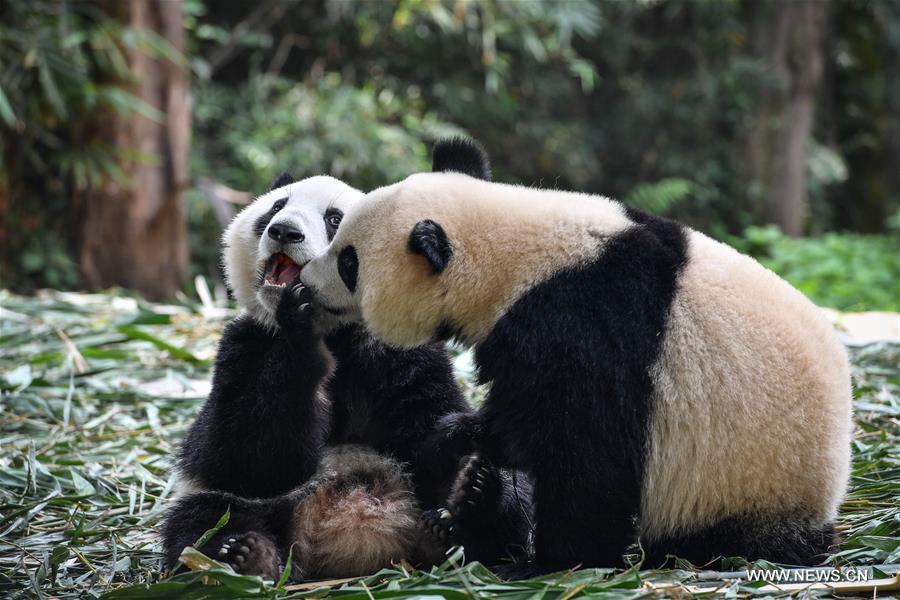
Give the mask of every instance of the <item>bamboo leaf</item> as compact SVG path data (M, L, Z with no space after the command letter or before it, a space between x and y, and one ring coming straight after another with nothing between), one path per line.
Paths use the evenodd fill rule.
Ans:
M3 85L0 85L0 118L10 127L14 127L16 122L16 117L11 105L3 89Z
M128 325L121 325L116 328L121 333L132 339L148 341L158 348L166 351L175 358L192 362L202 362L201 360L188 351L178 347L136 326Z

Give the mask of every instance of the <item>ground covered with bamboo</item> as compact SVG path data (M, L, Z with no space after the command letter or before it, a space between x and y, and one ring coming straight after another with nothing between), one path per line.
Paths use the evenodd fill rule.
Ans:
M220 330L232 312L186 298L174 305L151 304L123 293L89 294L46 292L30 299L0 292L0 573L0 593L5 597L66 597L101 596L128 598L170 596L206 598L293 597L393 598L412 594L456 598L482 596L569 598L585 595L625 598L697 593L701 588L745 596L773 593L737 578L737 573L713 573L691 569L651 571L580 570L523 582L501 583L479 564L466 564L461 551L430 573L414 571L401 565L358 581L304 586L268 585L257 578L239 576L213 563L208 571L184 571L168 578L161 570L156 528L171 491L170 470L173 450L209 389L210 368ZM839 516L844 544L832 560L838 565L884 565L900 561L900 343L850 346L856 395L856 429L851 490ZM469 383L470 371L463 367L459 373L473 397L481 393Z

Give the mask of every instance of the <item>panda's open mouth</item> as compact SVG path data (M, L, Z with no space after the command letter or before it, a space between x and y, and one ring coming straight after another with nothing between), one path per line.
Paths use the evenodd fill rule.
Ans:
M264 273L264 283L270 285L284 286L291 283L299 277L303 267L294 262L291 258L282 253L276 253L271 256L267 262Z

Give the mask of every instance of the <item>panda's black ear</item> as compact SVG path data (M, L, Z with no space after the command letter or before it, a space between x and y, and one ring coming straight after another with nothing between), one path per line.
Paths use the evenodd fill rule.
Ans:
M456 172L487 181L491 181L492 175L488 155L484 148L476 141L461 137L454 137L438 140L433 149L433 157L432 172Z
M444 230L439 224L431 220L422 220L415 224L409 236L408 247L411 252L424 256L427 260L436 274L444 271L452 257L453 250Z
M276 178L270 186L268 190L269 191L288 185L296 181L294 177L288 172L283 172Z

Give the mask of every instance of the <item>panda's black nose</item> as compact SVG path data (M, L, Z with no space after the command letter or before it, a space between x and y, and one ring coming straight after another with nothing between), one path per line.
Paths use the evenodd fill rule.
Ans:
M285 224L270 224L268 228L268 234L270 238L282 243L297 243L302 242L305 238L304 234L298 229L292 226Z

